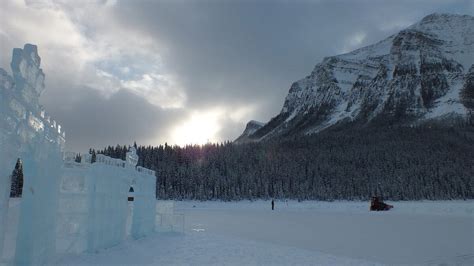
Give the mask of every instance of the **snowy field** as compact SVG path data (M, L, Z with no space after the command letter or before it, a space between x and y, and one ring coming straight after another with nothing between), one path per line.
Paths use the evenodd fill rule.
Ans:
M185 214L186 224L184 234L157 234L147 238L134 241L130 240L118 246L92 254L86 254L65 257L58 259L57 265L118 265L141 265L145 264L162 265L400 265L474 265L474 201L398 202L389 202L396 207L390 212L368 212L368 202L276 202L276 210L272 212L270 208L270 202L260 201L253 202L243 201L230 203L216 202L176 202L176 210Z

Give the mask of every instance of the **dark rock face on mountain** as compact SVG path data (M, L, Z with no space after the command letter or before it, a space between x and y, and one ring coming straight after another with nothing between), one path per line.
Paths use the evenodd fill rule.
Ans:
M280 136L292 136L298 134L314 134L337 124L348 122L355 122L362 125L383 123L396 124L417 124L432 121L447 121L455 119L466 119L471 116L474 108L474 17L466 15L432 14L406 29L375 44L344 54L326 58L316 66L309 76L293 83L286 98L281 112L260 128L251 132L246 129L239 141L255 141Z
M265 125L266 124L253 120L252 120L248 122L244 131L240 137L239 135L239 138L234 141L236 142L245 142L249 141L248 137L250 136Z
M470 114L471 116L474 109L474 64L470 69L466 77L463 89L461 92L461 100L465 107L471 112Z

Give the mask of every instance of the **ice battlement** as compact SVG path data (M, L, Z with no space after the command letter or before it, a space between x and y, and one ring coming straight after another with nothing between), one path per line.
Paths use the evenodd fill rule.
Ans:
M20 136L27 137L32 133L43 134L49 141L57 143L61 146L64 146L66 135L60 124L50 117L46 115L44 111L30 109L28 105L22 98L18 97L19 95L6 92L6 89L0 87L1 105L0 109L5 116L1 118L0 122L12 134L19 134Z
M11 64L12 76L8 74L5 70L0 68L0 110L2 114L0 118L0 125L10 134L18 134L24 139L30 138L37 134L43 135L48 141L59 144L63 148L65 141L65 133L60 124L46 114L43 108L39 103L39 98L44 89L44 82L45 76L40 66L41 60L37 53L37 46L26 43L23 49L19 48L14 48Z
M155 171L153 170L148 169L140 166L136 166L138 167L136 168L138 172L139 172L150 175L155 175Z
M23 49L14 48L11 64L12 76L0 67L0 265L48 265L60 254L92 252L119 244L130 236L136 239L144 237L155 231L156 179L154 171L141 167L137 167L138 159L135 148L130 148L125 160L121 160L98 154L92 164L92 155L87 154L77 163L75 153L62 153L65 141L65 133L56 121L46 114L39 102L39 98L44 89L44 74L40 66L41 60L34 45L26 44ZM11 183L10 175L17 158L21 158L25 177L18 221L8 243L16 248L4 261L7 221ZM134 191L133 211L131 213L127 195L132 187Z
M144 174L148 175L155 176L155 171L136 165L138 161L138 156L136 155L136 151L132 146L127 154L127 160L116 159L102 154L97 154L94 164L99 164L117 167L118 168L126 168L133 169L138 172ZM74 167L87 167L91 165L92 158L92 154L87 154L81 155L81 162L75 162L78 154L74 152L65 152L63 158L65 167L71 168Z
M64 153L62 175L60 179L58 221L61 229L57 235L57 253L62 254L76 254L88 251L93 251L119 244L129 236L136 238L144 237L156 230L155 226L156 182L155 171L136 166L138 159L135 148L131 147L126 155L126 160L116 159L101 154L97 154L93 163L91 154L82 155L80 162L76 162L78 153L70 152ZM130 188L133 188L134 194L133 209L133 213L128 201Z
M56 234L56 219L50 219L57 215L58 189L57 185L61 179L61 152L65 143L65 134L60 125L46 114L39 102L40 96L45 87L44 82L45 76L40 66L41 61L35 45L27 44L22 48L14 48L11 64L11 75L5 70L0 68L0 232L0 258L2 254L5 234L5 218L8 214L8 208L11 168L17 158L22 159L25 178L23 185L27 189L23 190L20 219L17 224L18 228L14 237L15 253L11 263L15 265L42 265L55 256L56 248L54 239Z

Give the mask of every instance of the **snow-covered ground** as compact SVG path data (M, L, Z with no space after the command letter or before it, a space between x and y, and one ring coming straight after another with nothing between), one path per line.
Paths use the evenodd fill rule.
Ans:
M276 201L276 211L270 211L270 202L265 201L247 202L187 202L176 203L177 211L185 214L186 218L185 234L157 234L144 239L127 241L121 245L93 254L83 254L75 256L69 256L58 259L57 265L93 264L98 265L111 264L134 265L143 264L166 265L378 265L382 264L451 265L474 265L474 201L392 202L395 207L391 212L368 212L368 202L286 202Z

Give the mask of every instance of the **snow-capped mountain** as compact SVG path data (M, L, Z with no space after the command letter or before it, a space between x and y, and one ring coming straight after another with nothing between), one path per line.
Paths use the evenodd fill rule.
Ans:
M247 128L239 140L260 140L275 136L316 133L338 123L349 121L355 121L364 124L373 122L406 123L421 123L435 119L448 121L454 117L466 117L472 113L474 106L474 17L467 15L433 14L427 16L417 23L375 44L344 54L325 58L321 63L317 64L309 76L293 83L286 98L281 112L262 127L249 134Z

